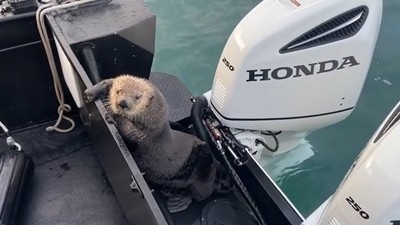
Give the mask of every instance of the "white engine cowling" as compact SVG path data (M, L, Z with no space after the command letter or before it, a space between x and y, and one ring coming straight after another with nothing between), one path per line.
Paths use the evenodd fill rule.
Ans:
M400 225L400 197L399 193L400 185L400 117L400 101L382 124L353 164L335 193L326 203L320 216L316 215L311 215L302 225ZM317 214L318 209L314 214Z
M243 18L231 35L223 51L215 74L210 101L215 114L225 126L244 129L282 131L306 131L318 129L339 122L351 114L357 102L369 69L380 27L382 0L275 0L264 0Z

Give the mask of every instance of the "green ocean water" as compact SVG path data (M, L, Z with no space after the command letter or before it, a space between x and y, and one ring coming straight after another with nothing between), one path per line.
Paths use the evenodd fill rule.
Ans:
M274 159L275 163L264 167L298 209L306 217L333 193L355 158L390 111L400 99L400 0L384 0L383 18L379 37L371 67L362 92L356 108L352 114L345 120L337 124L312 132L296 150L289 154L280 156ZM208 1L188 0L144 0L156 15L157 19L156 50L152 71L161 71L173 74L180 78L195 96L210 90L218 60L227 39L238 22L255 6L261 1L257 0L238 1L228 0Z

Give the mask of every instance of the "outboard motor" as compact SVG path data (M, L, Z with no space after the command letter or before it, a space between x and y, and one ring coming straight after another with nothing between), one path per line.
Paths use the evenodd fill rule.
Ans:
M399 165L400 151L399 153L400 145L399 139L400 135L400 102L399 102L375 133L355 161L332 197L330 198L303 223L303 225L348 225L352 224L363 225L396 225L400 224L400 197L398 193L400 182L400 169Z
M368 72L378 36L381 20L382 0L356 0L352 1L340 0L331 1L317 0L264 0L243 18L231 35L220 58L217 68L211 92L206 95L213 111L223 125L230 128L237 139L250 148L257 160L262 152L272 155L279 154L294 148L308 132L338 123L348 117L355 108Z

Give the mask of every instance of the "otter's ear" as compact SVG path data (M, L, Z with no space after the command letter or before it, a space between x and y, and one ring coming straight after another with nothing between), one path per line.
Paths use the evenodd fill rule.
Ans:
M107 79L100 82L91 87L86 89L84 92L84 93L83 97L86 103L88 103L97 99L102 95L106 95L111 87L113 83L114 79L112 77L111 79Z

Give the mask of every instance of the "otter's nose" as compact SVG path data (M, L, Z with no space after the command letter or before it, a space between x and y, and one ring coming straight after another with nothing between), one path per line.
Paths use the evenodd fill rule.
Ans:
M119 102L119 106L122 108L128 108L128 104L126 100L122 99L124 100L122 100Z

